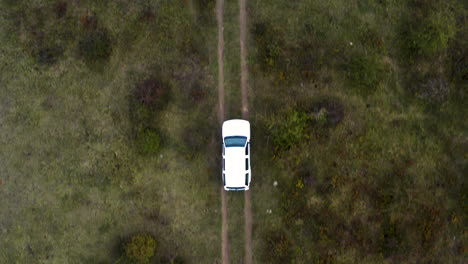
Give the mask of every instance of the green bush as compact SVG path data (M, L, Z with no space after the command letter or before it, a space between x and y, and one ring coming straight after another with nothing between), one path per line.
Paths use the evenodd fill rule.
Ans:
M356 53L351 56L347 61L344 66L345 72L346 77L353 89L355 89L362 95L369 95L374 92L381 81L384 75L384 71L383 66L378 57L372 54Z
M310 126L311 117L306 113L302 111L296 110L289 110L286 114L285 119L275 119L282 121L274 124L270 124L269 129L273 136L273 140L277 151L289 150L297 144L304 141L308 141L309 137L308 129Z
M144 155L149 155L157 153L159 151L161 139L160 140L160 136L154 129L148 128L142 128L137 132L136 143L136 147L138 152Z
M130 117L132 122L135 127L142 127L149 126L153 117L154 113L152 112L150 108L134 100L133 99L130 103L130 108L129 106L130 113Z
M131 139L134 140L137 152L144 155L149 155L157 153L160 147L161 139L156 123L158 119L158 113L166 107L170 98L170 90L171 86L160 78L156 77L151 77L137 84L128 98L129 100L129 115L132 126Z
M410 21L403 25L404 29L401 38L402 44L402 62L407 66L405 79L406 85L406 89L412 95L431 105L436 105L444 102L449 99L453 88L449 81L451 77L447 73L451 70L455 70L450 73L455 73L463 61L463 54L462 49L457 48L453 49L457 42L455 38L456 32L456 24L452 12L447 12L443 10L432 9L421 11L424 15L419 15L409 18ZM447 67L447 71L441 70L444 60L455 67L451 68Z
M283 55L284 51L284 42L281 37L280 33L276 30L268 23L261 22L253 24L252 31L253 37L257 47L257 53L259 64L263 72L275 72L279 71L283 68L281 64L285 59Z
M81 38L78 45L79 51L80 56L87 62L93 63L95 62L102 61L108 59L111 54L112 50L111 40L110 39L107 32L103 30L93 30L91 31L86 31Z
M424 57L430 57L438 54L446 50L449 42L456 34L456 22L452 12L443 7L430 8L425 5L414 7L413 11L402 26L402 32L401 36L402 42L404 59L411 63L413 63L417 58Z
M136 263L141 264L149 263L149 261L155 254L157 246L155 238L149 234L137 234L132 237L125 247L125 251L126 257Z

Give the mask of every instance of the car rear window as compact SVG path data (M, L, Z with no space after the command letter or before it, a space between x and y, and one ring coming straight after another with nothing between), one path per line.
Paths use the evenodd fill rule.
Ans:
M246 143L247 139L247 137L239 136L231 136L229 137L225 137L224 141L226 147L244 147Z

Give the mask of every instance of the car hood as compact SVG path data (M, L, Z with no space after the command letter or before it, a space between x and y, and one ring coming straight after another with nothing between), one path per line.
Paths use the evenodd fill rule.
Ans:
M223 123L222 130L222 136L223 138L229 136L246 136L248 141L250 140L250 124L248 121L239 119L231 119L233 120L228 120Z

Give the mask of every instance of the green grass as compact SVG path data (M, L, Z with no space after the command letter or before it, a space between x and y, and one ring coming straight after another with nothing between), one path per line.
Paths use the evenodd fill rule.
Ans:
M190 262L205 263L220 257L220 225L217 174L212 160L205 155L214 151L206 144L199 144L200 138L212 137L212 128L215 123L214 104L216 90L215 79L209 70L209 62L217 60L209 50L216 45L216 28L212 18L194 17L184 2L159 1L151 3L81 1L77 3L68 3L65 15L59 18L54 13L54 2L20 2L3 1L0 19L1 58L2 64L1 88L0 178L3 183L0 190L1 263L113 263L120 258L124 241L135 233L151 233L159 246L153 263L165 263L176 257ZM134 91L141 82L155 76L168 80L172 94L163 108L151 108L144 118L133 120ZM41 50L55 48L61 52L41 55ZM138 126L144 127L142 134L138 138ZM106 38L99 32L106 32Z
M448 62L455 56L462 60L465 48L461 48L467 26L462 23L454 30L454 21L465 21L466 7L455 1L432 1L427 5L421 1L331 1L267 2L259 0L250 2L251 32L252 111L253 135L253 177L252 185L256 228L254 233L256 261L264 263L311 263L407 263L440 262L461 263L464 258L466 204L466 153L455 146L466 145L466 109L457 97L465 98L466 78L449 72L454 68L460 69L460 63ZM329 115L320 117L318 110L324 108L327 114L335 108L334 123L326 125ZM343 120L338 118L337 109L343 109ZM412 31L409 36L403 27ZM271 214L264 214L269 209L273 210ZM332 103L319 103L325 99Z
M224 16L224 34L225 44L224 48L225 56L225 63L224 67L225 75L225 104L226 114L225 112L226 119L241 118L241 97L240 80L241 76L240 61L240 49L239 38L240 34L239 21L239 3L235 1L225 1Z

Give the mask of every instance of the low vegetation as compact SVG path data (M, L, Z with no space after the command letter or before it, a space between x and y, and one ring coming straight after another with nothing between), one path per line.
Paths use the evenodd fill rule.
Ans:
M386 1L274 2L253 1L252 6L261 7L252 10L253 89L255 94L253 111L255 131L252 141L266 149L254 152L255 170L263 176L256 191L258 219L257 239L261 253L257 261L266 263L382 263L463 262L462 248L467 239L461 227L467 221L463 209L466 181L463 177L467 162L462 153L454 152L453 145L463 138L466 146L466 109L456 97L466 97L460 75L450 73L461 66L465 49L460 46L466 26L456 22L465 20L467 10L455 1L412 1L400 3ZM262 197L275 196L276 202Z
M145 264L150 262L150 260L155 254L157 248L157 244L155 238L148 234L137 234L139 235L134 235L126 245L125 248L125 256L129 261L141 264Z
M93 30L84 32L78 43L80 56L87 62L92 63L109 58L112 51L111 46L111 42L107 32L103 30Z
M213 245L219 245L218 188L213 163L209 157L213 147L208 144L214 126L215 76L207 62L217 60L208 50L216 44L215 21L210 12L194 10L184 1L117 2L113 1L6 1L0 1L0 55L1 59L0 124L0 183L0 263L117 263L188 263L208 263L219 257L218 250L213 250ZM189 138L185 133L193 129ZM185 147L191 139L191 148Z
M216 117L217 85L215 0L173 1L24 1L0 0L0 230L0 263L220 263L219 132ZM252 128L252 187L254 263L463 263L466 255L467 197L467 117L466 99L468 30L466 4L456 0L362 1L346 0L312 1L248 0L249 24L250 113ZM225 80L227 118L240 117L238 3L227 0L225 12ZM244 242L236 227L242 227L243 197L233 195L228 196L231 262L243 260Z

